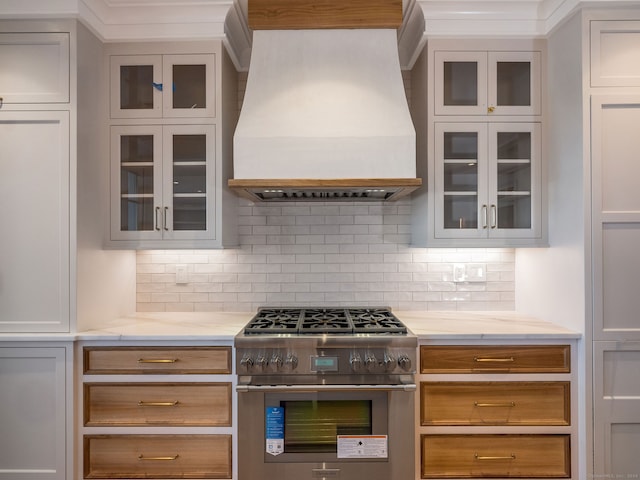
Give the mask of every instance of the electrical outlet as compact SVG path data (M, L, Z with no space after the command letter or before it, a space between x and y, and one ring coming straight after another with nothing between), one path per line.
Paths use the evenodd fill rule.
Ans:
M457 283L464 282L486 282L486 264L478 263L470 263L468 264L454 264L453 269L453 281Z
M179 264L181 265L176 265L176 284L187 284L188 282L188 276L187 265Z

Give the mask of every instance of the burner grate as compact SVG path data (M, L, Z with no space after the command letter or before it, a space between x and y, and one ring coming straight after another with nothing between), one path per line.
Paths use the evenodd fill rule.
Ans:
M388 307L365 308L313 307L303 308L261 308L254 317L244 329L245 334L370 334L407 335L407 329Z

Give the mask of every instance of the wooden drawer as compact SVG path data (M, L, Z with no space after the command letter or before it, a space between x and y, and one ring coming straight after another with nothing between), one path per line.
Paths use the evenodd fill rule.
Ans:
M421 425L570 425L570 382L422 382L421 387Z
M421 474L422 478L541 478L570 478L570 435L422 435L421 440L422 459Z
M115 426L166 425L197 426L231 426L231 383L225 383L108 383L84 384L84 421L86 426L98 426L111 425Z
M84 478L128 478L177 478L200 479L231 479L231 435L92 435L84 437Z
M496 372L519 373L570 373L570 345L529 345L495 346L457 345L453 346L435 345L433 346L421 346L420 352L421 356L420 361L421 373L487 373Z
M84 347L84 374L226 374L231 373L231 347Z

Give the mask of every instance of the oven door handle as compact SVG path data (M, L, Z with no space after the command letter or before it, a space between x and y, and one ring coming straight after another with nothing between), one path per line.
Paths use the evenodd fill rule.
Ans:
M372 385L333 385L316 384L312 385L237 385L235 390L239 393L254 392L290 392L337 391L365 391L369 390L380 391L404 391L409 392L416 391L416 384Z

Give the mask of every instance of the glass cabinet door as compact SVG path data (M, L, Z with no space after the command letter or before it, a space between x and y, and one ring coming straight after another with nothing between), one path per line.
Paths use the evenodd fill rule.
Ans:
M215 117L215 56L211 54L193 55L163 55L163 78L166 85L172 88L163 88L163 104L164 116L177 117Z
M162 169L162 127L136 126L124 127L115 125L111 130L111 183L112 187L111 202L111 230L113 239L145 238L150 239L162 237L162 185L161 181Z
M487 90L486 84L487 78L487 61L486 52L453 52L435 51L435 113L445 115L486 114L487 102L486 94Z
M491 168L489 176L490 208L489 222L492 236L507 236L511 237L530 236L541 228L535 214L539 213L540 193L540 124L509 123L507 124L491 124L489 128L489 155Z
M509 52L465 52L435 51L434 56L434 106L436 115L541 115L541 85L540 52L525 51Z
M126 55L124 56L111 56L110 61L110 70L111 93L110 97L112 118L159 118L162 114L162 57L158 55Z
M165 117L192 118L215 116L215 54L197 54L195 55L118 55L110 57L111 104L110 109L112 118L161 118Z
M486 197L487 182L486 177L487 167L486 124L467 124L437 123L435 127L435 156L436 160L435 179L436 235L443 238L458 237L468 238L482 235L482 231L486 226L485 216L487 207L483 202Z
M167 227L164 232L164 239L188 239L211 238L215 227L213 194L214 190L215 127L211 125L182 125L164 127L163 141L164 145L164 217Z
M488 72L489 76L488 83L488 101L490 113L502 115L537 115L541 114L540 75L540 52L488 52Z

